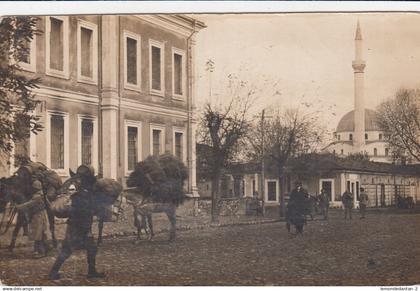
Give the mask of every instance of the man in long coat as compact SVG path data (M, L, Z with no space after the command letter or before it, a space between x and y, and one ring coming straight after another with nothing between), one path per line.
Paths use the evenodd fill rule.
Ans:
M343 193L342 198L342 202L344 207L345 215L344 219L347 219L347 216L349 216L349 219L352 219L353 198L353 194L348 190L347 190Z
M305 223L305 218L306 200L308 195L306 191L302 187L302 182L296 182L295 187L290 194L290 197L288 205L287 214L287 222L295 225L298 234L303 234L303 227Z
M65 238L62 245L62 248L57 258L48 275L49 279L56 280L60 278L59 271L62 265L74 250L85 249L87 253L88 271L87 278L104 278L106 274L97 272L96 267L96 261L97 247L91 230L93 221L94 210L94 206L91 192L86 189L90 188L82 178L81 189L77 192L74 185L69 185L69 192L71 195L71 208L69 218L67 221L67 226Z
M361 191L359 197L359 204L361 217L359 218L364 219L365 217L366 209L368 202L368 196L363 187L361 187L360 190Z
M46 248L46 242L47 234L46 236L47 224L47 213L45 207L44 199L44 195L42 189L42 185L40 181L36 180L32 184L32 188L34 192L32 198L28 201L24 203L17 205L17 210L27 213L30 220L29 237L32 240L34 240L34 258L40 258L45 256L47 251Z

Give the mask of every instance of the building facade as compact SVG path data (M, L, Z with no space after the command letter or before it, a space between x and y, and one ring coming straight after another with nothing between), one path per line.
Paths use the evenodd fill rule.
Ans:
M44 128L38 135L32 134L30 140L16 145L15 152L27 154L33 161L40 161L56 171L64 178L69 175L69 168L74 170L81 164L91 164L101 175L124 182L137 163L148 156L169 152L182 159L189 169L188 193L196 193L195 153L194 80L194 50L196 32L205 27L203 23L182 15L94 15L90 16L41 16L37 26L43 33L36 36L30 45L30 56L21 64L28 77L41 77L41 87L35 90L36 98L41 101L35 112Z

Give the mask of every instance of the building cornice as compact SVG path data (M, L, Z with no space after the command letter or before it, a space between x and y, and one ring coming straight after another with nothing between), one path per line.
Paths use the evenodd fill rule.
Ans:
M188 37L194 32L206 27L203 22L194 19L186 16L178 15L166 15L156 14L154 15L135 15L135 17L168 30L184 37Z
M99 104L99 99L97 95L88 94L71 91L68 90L55 88L42 85L38 85L40 88L34 89L34 93L54 99L88 104L97 105Z
M187 120L188 114L187 110L182 109L178 109L176 110L161 106L157 105L150 105L139 102L131 99L123 98L122 99L121 104L121 108L125 109L129 109L142 111L148 113L159 115L163 115L172 117L181 118Z

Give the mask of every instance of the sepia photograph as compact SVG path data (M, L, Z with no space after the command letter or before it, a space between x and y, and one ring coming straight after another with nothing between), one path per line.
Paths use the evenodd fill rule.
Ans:
M384 10L346 11L267 9L242 12L185 9L183 13L160 10L164 3L154 12L141 8L142 3L133 1L131 11L101 13L81 10L79 14L62 9L50 14L26 8L25 13L3 13L0 17L0 286L226 286L384 286L379 290L404 290L418 289L420 282L420 5L413 11Z

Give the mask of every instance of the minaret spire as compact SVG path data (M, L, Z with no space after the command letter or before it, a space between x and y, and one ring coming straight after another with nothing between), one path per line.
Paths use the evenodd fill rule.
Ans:
M360 23L358 19L357 24L356 33L355 40L362 40L362 36L361 32Z
M360 24L358 19L355 38L355 60L351 63L354 71L354 106L355 104L354 113L354 136L353 147L355 152L362 152L365 144L365 119L364 96L364 70L366 65L363 59L363 43Z

